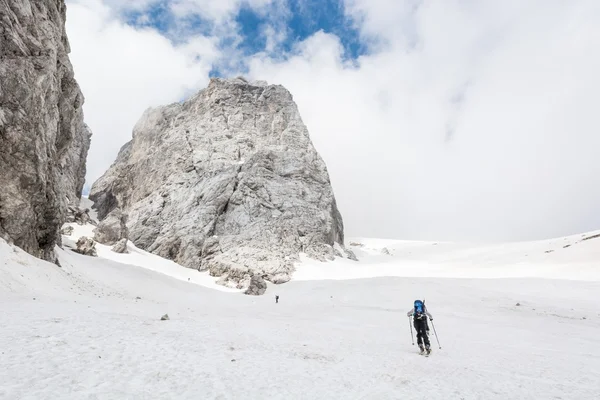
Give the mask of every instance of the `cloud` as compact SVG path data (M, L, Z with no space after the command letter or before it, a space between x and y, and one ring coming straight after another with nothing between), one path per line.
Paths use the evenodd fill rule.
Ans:
M212 64L220 55L213 38L200 36L191 37L182 45L174 46L168 39L152 29L137 29L125 24L115 17L110 8L96 0L87 0L83 2L68 2L67 28L72 49L71 57L76 76L86 99L84 106L85 117L94 134L88 160L88 185L98 178L114 160L120 147L131 138L132 128L146 108L178 101L207 83Z
M259 12L266 12L271 4L278 0L174 0L170 2L171 8L177 16L184 17L191 14L203 15L206 18L218 21L229 19L236 14L240 7L244 6Z
M90 182L99 176L115 158L116 150L130 138L131 128L145 107L175 101L206 84L210 70L216 68L226 75L247 72L251 77L285 85L292 93L313 140L327 164L349 235L440 240L514 240L550 237L600 228L600 165L597 161L600 138L595 106L600 87L600 53L600 3L593 0L503 1L443 0L425 2L414 0L343 0L345 17L358 31L365 55L349 60L343 31L316 30L314 34L288 47L281 44L295 36L287 22L286 3L278 0L241 1L159 0L136 0L128 4L144 13L149 5L163 4L175 12L179 39L153 28L133 28L114 15L125 2L69 1L68 28L73 50L72 59L86 98L86 117L95 134L88 164ZM245 40L235 16L243 6L268 16L275 8L281 11L255 32L264 36L264 48L249 53L238 46ZM212 22L214 29L198 34L185 22L190 13ZM227 44L222 35L235 38Z
M588 1L484 2L458 1L416 2L348 0L346 10L360 28L362 37L375 44L374 51L351 64L344 63L338 37L319 33L295 47L294 53L283 63L256 56L250 63L251 76L287 86L293 94L316 145L327 161L340 207L351 235L398 237L410 239L496 240L543 238L600 228L600 163L596 162L600 146L599 123L593 110L600 87L600 62L600 18L598 2Z

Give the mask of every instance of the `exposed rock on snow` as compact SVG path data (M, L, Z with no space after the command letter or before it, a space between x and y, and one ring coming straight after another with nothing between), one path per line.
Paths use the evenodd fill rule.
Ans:
M113 245L122 240L128 238L128 229L126 225L127 221L127 215L118 209L114 209L99 223L97 228L94 231L94 240L102 244L109 245Z
M110 249L114 252L122 254L128 253L127 244L127 240L128 239L124 238L120 240Z
M76 243L77 248L73 250L80 254L88 256L97 257L97 254L95 246L95 242L90 238L83 236L78 239Z
M67 211L66 222L71 223L76 223L80 225L84 225L89 223L93 224L96 222L91 219L89 213L90 209L82 209L77 206L73 205L68 205Z
M333 247L335 255L338 257L345 258L355 261L358 261L358 259L353 251L340 245L339 243L335 243Z
M593 239L600 238L600 234L598 234L589 236L583 238L582 241L589 240Z
M272 282L281 283L288 281L301 251L318 260L331 260L337 255L353 258L353 254L343 248L343 222L337 207L325 164L314 148L290 93L281 86L251 83L239 78L231 80L212 79L209 86L184 103L147 110L134 128L132 141L123 146L114 164L93 186L90 196L101 220L118 208L128 214L129 238L136 246L194 269L207 270L214 276L222 276L221 283L234 286L247 285L253 275L259 275Z
M70 50L65 30L66 5L63 0L2 0L0 4L0 172L0 235L35 256L55 262L54 246L61 243L60 228L64 222L68 203L77 203L82 191L86 171L85 161L90 143L91 132L83 123L82 105L84 98L74 77L68 54Z
M258 275L254 275L251 279L248 288L245 292L245 294L250 295L263 295L265 292L267 288L267 284L263 278Z
M167 315L169 314L166 314L162 316L161 319L163 321L170 320L169 316Z
M66 226L61 229L61 234L64 235L69 236L73 234L74 228L71 226Z

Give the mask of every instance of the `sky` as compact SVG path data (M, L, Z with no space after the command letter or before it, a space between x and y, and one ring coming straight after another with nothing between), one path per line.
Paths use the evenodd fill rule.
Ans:
M84 115L94 134L88 160L87 186L92 184L113 162L120 147L131 139L131 130L146 108L183 100L206 86L211 77L245 77L283 85L292 93L315 146L327 164L348 237L373 237L417 240L506 241L542 239L600 229L600 121L597 110L600 82L600 1L584 0L334 0L67 0L67 26L75 75L85 95Z

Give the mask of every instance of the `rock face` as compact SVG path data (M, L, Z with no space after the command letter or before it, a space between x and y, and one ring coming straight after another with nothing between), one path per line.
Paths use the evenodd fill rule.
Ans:
M0 6L0 236L35 256L55 262L54 246L60 243L59 229L65 220L67 206L70 202L77 204L84 183L85 161L90 143L91 132L83 123L82 106L84 99L74 76L68 56L70 50L65 30L66 7L63 0L1 0Z
M324 259L332 253L335 242L343 246L343 222L337 207L325 164L314 148L290 93L281 86L253 83L238 78L232 80L212 79L208 87L185 102L148 110L134 128L132 141L123 146L114 164L93 186L90 196L101 220L116 209L128 213L129 239L138 247L198 270L210 270L212 275L222 277L221 282L229 285L247 287L252 276L259 275L272 282L282 283L289 280L300 251Z
M124 239L119 240L111 249L113 252L123 254L130 253L128 252L127 243L127 239L124 238Z
M264 294L267 288L267 284L266 283L260 276L256 275L254 275L251 279L248 287L246 291L245 290L245 294L259 296Z
M118 209L115 209L107 215L105 219L100 222L94 232L94 240L102 244L109 245L114 245L123 239L127 240L128 236L128 229L126 225L127 219L127 215Z

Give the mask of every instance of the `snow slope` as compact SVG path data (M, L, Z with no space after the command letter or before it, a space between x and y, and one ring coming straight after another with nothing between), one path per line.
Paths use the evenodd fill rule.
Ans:
M225 292L207 280L187 281L184 272L166 269L148 253L134 251L127 260L84 257L67 250L58 250L61 267L40 261L0 240L0 399L595 399L600 392L600 283L598 278L600 238L581 241L581 237L550 241L482 247L452 244L364 240L364 247L357 247L361 263L309 263L298 267L297 280L280 286L269 286L266 296L254 297ZM442 350L432 336L434 352L429 359L418 355L412 343L406 314L414 299L424 297L432 314ZM120 257L108 250L99 246L101 256ZM275 304L273 294L280 295L280 304ZM168 312L170 321L159 321ZM392 255L381 253L384 245Z
M480 244L383 240L377 239L352 239L350 247L360 259L360 263L342 259L326 264L313 261L305 257L294 275L295 280L334 279L353 279L390 276L405 277L488 278L538 278L600 281L600 231L555 239L530 242L520 242L485 245Z
M182 266L174 262L137 248L133 243L129 242L127 245L129 253L123 254L116 253L111 250L111 246L107 246L96 242L97 255L101 259L113 261L123 264L136 266L147 269L181 280L218 290L229 292L240 292L241 290L229 288L216 283L217 278L212 277L206 272L200 272ZM64 225L73 227L73 233L69 236L63 235L63 245L69 249L75 249L77 240L84 235L93 239L95 226L91 224L80 225L76 223L69 223Z

